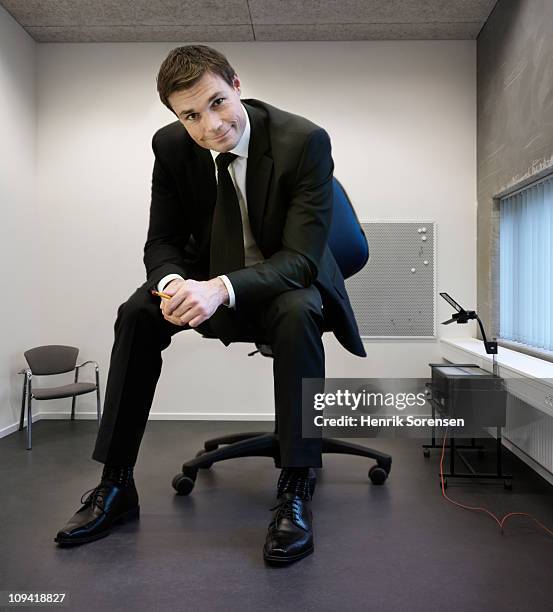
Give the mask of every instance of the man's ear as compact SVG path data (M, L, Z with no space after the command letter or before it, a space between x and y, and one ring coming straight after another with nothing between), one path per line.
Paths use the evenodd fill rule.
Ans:
M241 94L241 89L240 91L241 83L239 77L235 74L234 78L233 79L233 86L239 95Z

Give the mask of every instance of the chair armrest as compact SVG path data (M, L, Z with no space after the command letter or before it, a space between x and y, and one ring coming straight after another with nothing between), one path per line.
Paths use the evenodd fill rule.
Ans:
M74 382L77 383L78 381L80 368L88 364L90 364L94 365L95 371L96 386L99 390L99 367L96 361L89 360L75 366L75 373Z
M92 364L94 365L96 370L100 369L97 363L97 362L90 360L87 361L77 365L75 369L77 370L82 367L88 364Z

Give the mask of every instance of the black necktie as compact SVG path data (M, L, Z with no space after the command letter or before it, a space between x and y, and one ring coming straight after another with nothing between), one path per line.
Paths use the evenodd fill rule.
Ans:
M244 268L244 246L242 222L240 208L236 191L228 169L229 164L238 156L229 152L219 154L215 159L218 171L217 196L213 217L210 244L210 278Z

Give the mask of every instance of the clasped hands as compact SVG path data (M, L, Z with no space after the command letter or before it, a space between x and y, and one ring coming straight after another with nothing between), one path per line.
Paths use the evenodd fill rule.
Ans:
M188 325L193 328L210 318L221 304L228 303L229 296L225 285L219 277L205 281L198 281L190 279L174 279L167 284L163 292L172 296L171 299L161 299L160 308L164 318L169 322L179 326Z

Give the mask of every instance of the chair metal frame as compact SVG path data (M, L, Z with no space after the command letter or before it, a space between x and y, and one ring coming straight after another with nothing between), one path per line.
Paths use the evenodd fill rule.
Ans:
M27 367L19 371L17 375L24 375L22 394L22 401L20 418L19 431L24 429L25 406L27 402L27 450L32 450L32 399L36 400L40 399L46 401L53 398L37 398L33 395L32 382L33 374L31 368ZM101 417L100 383L99 376L99 367L97 362L92 360L88 360L80 364L75 365L75 372L74 383L79 382L79 370L86 365L93 365L95 369L95 388L83 393L75 394L69 393L63 397L72 397L71 420L75 420L75 415L76 397L91 392L96 391L97 414L98 429L100 427ZM57 374L57 372L48 374L40 374L40 376L47 376Z

